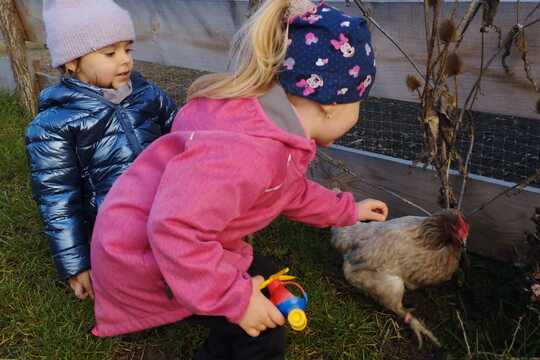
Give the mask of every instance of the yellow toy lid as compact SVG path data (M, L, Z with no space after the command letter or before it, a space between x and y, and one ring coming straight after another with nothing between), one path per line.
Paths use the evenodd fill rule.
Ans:
M289 323L292 329L296 331L301 331L305 329L307 325L307 319L306 315L304 311L300 309L294 309L289 312L289 313L287 317Z

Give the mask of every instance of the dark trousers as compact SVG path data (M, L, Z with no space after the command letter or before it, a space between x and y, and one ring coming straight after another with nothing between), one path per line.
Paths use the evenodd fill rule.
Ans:
M285 340L285 331L283 327L278 327L264 331L257 337L251 337L239 326L230 322L224 317L202 316L192 316L187 320L193 323L202 325L210 330L208 337L195 357L196 360L205 360L209 359L222 360L241 360L245 359L250 360L279 360L284 359L286 347ZM255 255L253 262L247 273L253 276L261 275L265 278L281 270L270 258Z

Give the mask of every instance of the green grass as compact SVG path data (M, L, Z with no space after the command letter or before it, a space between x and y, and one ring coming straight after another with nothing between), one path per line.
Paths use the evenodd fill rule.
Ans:
M474 257L466 286L459 286L453 281L436 288L416 291L407 295L407 304L416 307L416 313L444 343L444 348L436 349L429 343L419 352L413 334L400 321L347 284L341 274L341 259L328 242L329 232L279 219L255 237L255 247L260 253L271 255L284 266L289 266L308 292L310 300L308 329L300 333L289 332L289 359L465 359L468 352L456 310L463 320L471 353L476 353L475 358L494 359L493 354L502 354L502 358L540 356L540 331L537 314L526 312L522 301L516 297L513 282L515 275L511 267ZM29 188L23 134L27 120L15 98L5 92L0 94L0 359L189 359L204 338L205 330L180 323L131 335L107 339L95 338L88 334L93 322L91 302L78 302L62 283L56 281L52 261Z

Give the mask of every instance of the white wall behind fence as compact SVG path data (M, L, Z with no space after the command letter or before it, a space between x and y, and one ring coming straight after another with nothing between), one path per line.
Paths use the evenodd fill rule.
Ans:
M120 4L129 10L135 22L137 38L134 55L136 59L172 65L211 71L221 71L226 69L229 43L234 33L246 18L247 1L211 0L157 0L153 1L135 0L117 0ZM514 49L509 61L514 76L505 75L499 60L486 75L482 87L484 95L478 101L476 109L482 111L538 118L534 108L538 95L526 78L518 52ZM423 18L423 6L417 1L369 1L375 19L397 40L421 67L425 59L425 44ZM372 94L376 96L412 101L417 101L416 97L407 90L404 81L406 74L413 71L411 66L394 46L378 31L373 29L373 40L377 53L378 76ZM470 35L463 43L461 53L465 62L465 73L460 80L461 99L465 98L466 92L476 80L480 63L480 50L479 18L470 27ZM29 33L34 40L44 41L44 31L41 16L41 0L17 0ZM540 22L527 31L529 54L533 76L540 81ZM514 1L507 1L500 4L496 22L505 34L514 25L516 17ZM521 19L536 6L537 1L520 1L520 13ZM490 32L487 36L487 55L492 54L497 48L496 34ZM344 1L329 1L348 12L358 15L359 11L354 4L347 10ZM459 3L458 14L463 14L469 3ZM447 12L453 7L453 1L446 3ZM531 19L540 16L538 11Z

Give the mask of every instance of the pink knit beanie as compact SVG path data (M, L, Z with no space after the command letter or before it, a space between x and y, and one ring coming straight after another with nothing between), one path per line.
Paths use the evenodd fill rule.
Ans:
M46 32L46 41L52 60L52 67L57 67L106 46L122 41L135 40L134 26L128 12L111 0L44 0L43 7L43 16Z

